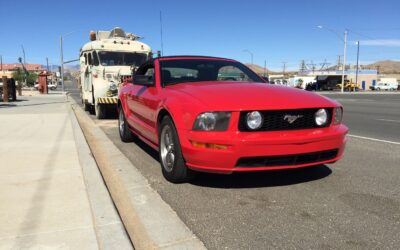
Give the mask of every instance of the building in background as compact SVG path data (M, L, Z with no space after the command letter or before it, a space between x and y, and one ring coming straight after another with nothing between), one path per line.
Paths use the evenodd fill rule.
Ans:
M330 71L313 71L315 72L310 71L305 73L306 76L312 76L316 77L317 88L321 90L330 90L338 88L338 84L342 83L342 70L335 71L337 70L332 70ZM371 86L374 86L377 82L378 77L377 70L358 70L358 76L356 70L345 70L345 80L353 83L357 82L361 90L369 90Z
M13 73L18 70L18 69L23 70L22 65L20 64L4 64L0 65L0 73L2 76L4 75L8 77L8 78L12 78ZM45 70L40 64L25 64L25 67L28 72L33 72L38 74L39 73Z

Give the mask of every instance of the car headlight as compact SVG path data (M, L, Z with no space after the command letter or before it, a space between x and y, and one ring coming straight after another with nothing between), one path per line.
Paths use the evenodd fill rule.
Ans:
M254 111L247 113L246 118L246 124L249 129L254 130L258 129L262 126L263 122L263 118L261 113L257 111Z
M231 115L231 113L229 112L204 112L197 116L193 126L193 130L198 131L223 131L227 130L229 123Z
M326 110L327 109L319 109L315 114L315 123L319 126L321 126L326 125L326 124L328 120L328 114Z
M334 109L334 124L336 125L341 123L343 115L343 109L342 107L338 107Z
M117 90L117 84L113 82L111 82L109 86L109 88L112 92L113 91Z

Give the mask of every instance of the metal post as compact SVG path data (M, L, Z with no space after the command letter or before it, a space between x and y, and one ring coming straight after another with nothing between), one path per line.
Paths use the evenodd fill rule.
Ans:
M64 70L63 53L63 39L61 34L60 39L60 57L61 71L61 75L62 89L63 93L65 91L64 86Z
M8 87L7 76L3 76L2 78L3 88L3 102L8 102L9 97L8 92Z
M349 31L345 30L344 35L344 53L342 73L342 79L341 92L344 93L344 87L345 81L344 83L345 79L344 81L345 76L346 60L347 44L347 36L348 32Z
M360 43L361 42L357 41L357 59L356 74L356 86L358 86L358 75L359 71L358 73L359 69L359 51Z

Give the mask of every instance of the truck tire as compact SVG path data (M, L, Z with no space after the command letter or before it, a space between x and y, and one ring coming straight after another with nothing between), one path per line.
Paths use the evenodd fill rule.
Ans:
M84 109L86 111L90 112L92 108L92 106L88 103L86 102L88 101L83 101Z
M97 119L105 119L106 117L106 107L107 106L103 105L96 103L95 106L95 114Z

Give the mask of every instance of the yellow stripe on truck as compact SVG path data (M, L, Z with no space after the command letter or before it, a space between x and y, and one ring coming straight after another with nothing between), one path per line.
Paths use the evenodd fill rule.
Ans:
M97 103L102 104L117 104L118 102L118 98L110 97L101 97L97 98Z

